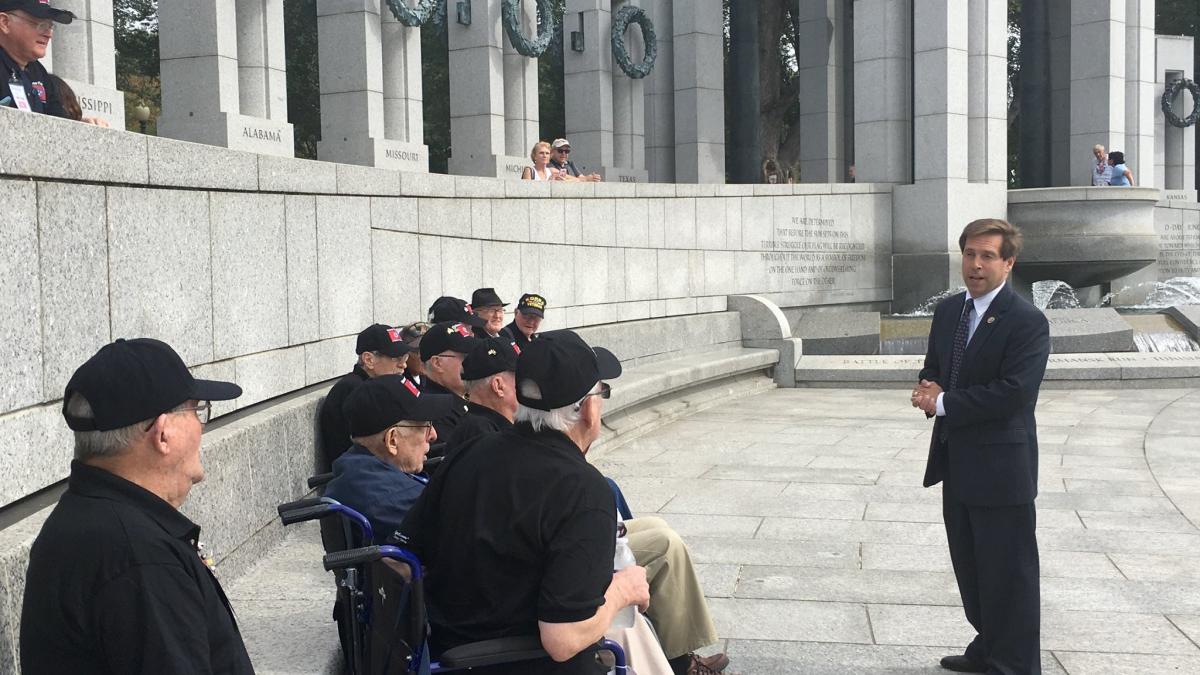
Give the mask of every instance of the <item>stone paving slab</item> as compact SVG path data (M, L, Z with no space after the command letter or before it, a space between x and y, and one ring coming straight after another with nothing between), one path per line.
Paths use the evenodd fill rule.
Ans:
M599 469L617 474L627 496L656 507L634 515L660 515L680 531L691 550L722 641L708 650L723 649L734 659L728 673L941 673L936 659L961 649L974 634L962 614L941 524L940 488L921 488L931 424L909 406L905 390L779 389L706 410L593 459ZM1200 531L1188 508L1200 512L1200 389L1043 390L1038 407L1040 462L1037 536L1041 553L1043 672L1050 674L1200 672ZM658 487L671 494L641 495Z

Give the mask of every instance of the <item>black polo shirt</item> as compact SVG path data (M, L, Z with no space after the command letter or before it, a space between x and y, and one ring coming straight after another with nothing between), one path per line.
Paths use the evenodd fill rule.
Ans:
M437 437L435 441L437 448L431 448L428 457L439 457L443 455L445 446L443 442L451 436L453 430L466 414L468 409L468 403L461 392L454 392L435 382L432 378L426 377L422 393L453 396L459 402L446 417L432 421Z
M445 440L444 453L448 459L459 448L464 446L477 437L489 433L497 432L512 427L512 423L500 413L488 407L472 402L467 402L467 413L461 418Z
M319 413L319 432L322 454L325 462L323 471L331 471L333 462L352 445L348 422L343 411L343 404L351 392L370 377L360 364L356 364L350 373L342 377L330 390L322 404Z
M529 424L520 424L503 432L485 435L459 449L432 481L400 527L426 565L429 610L435 652L469 642L508 636L538 634L538 622L567 623L589 619L602 604L612 576L616 521L615 502L606 481L568 437L556 431L533 432ZM519 664L486 672L523 673L592 673L592 657L583 655L564 664L545 662Z
M59 91L43 66L36 60L30 62L22 69L0 46L0 99L10 98L4 107L17 108L16 103L11 98L10 82L14 80L21 82L32 111L65 118L67 114L62 104Z
M525 349L531 341L531 338L527 337L516 324L514 320L508 325L505 328L509 335L516 343L521 350ZM537 334L535 333L533 337L536 338Z
M42 528L30 554L20 631L21 669L25 675L45 673L101 674L254 673L225 593L199 557L196 549L200 528L172 506L150 492L114 474L76 461L72 463L67 489Z

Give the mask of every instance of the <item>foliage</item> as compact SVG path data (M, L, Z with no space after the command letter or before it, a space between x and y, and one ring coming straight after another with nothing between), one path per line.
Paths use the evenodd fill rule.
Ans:
M156 133L156 119L161 114L160 57L158 34L157 0L114 0L114 43L116 55L117 88L124 92L126 118L125 122L128 129L138 129L138 124L134 116L134 108L145 103L152 113L147 128L148 133Z
M294 149L297 157L312 159L317 158L317 144L321 133L320 115L319 75L316 19L316 0L284 0L285 57L287 72L288 121L294 126Z

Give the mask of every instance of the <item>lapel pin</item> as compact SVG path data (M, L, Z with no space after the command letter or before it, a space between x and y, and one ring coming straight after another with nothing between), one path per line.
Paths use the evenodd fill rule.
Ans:
M996 319L994 316L990 316L992 317L988 317L986 323L990 324L994 323Z

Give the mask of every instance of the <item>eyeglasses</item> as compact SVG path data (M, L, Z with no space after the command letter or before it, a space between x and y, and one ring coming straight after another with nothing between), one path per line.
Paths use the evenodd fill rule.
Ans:
M392 425L389 429L394 428L404 428L423 429L425 434L428 434L433 428L433 423L428 421L420 424L404 424L400 423Z
M475 314L481 316L487 316L504 315L504 307L482 307L480 308L475 308Z
M583 398L594 396L598 396L604 400L610 399L612 390L610 385L605 382L600 382L600 391L587 394Z
M55 24L53 20L47 20L37 21L26 18L22 15L10 12L4 12L7 16L18 19L33 27L39 32L44 33L48 31L52 32L55 28Z
M210 401L202 401L193 406L188 406L176 408L160 414L174 414L186 412L194 412L197 418L202 425L206 425L211 419L212 406ZM149 431L154 425L153 419L148 426L142 431Z
M572 153L570 148L567 148L563 147L565 148L558 148L557 151L563 154L568 154Z

